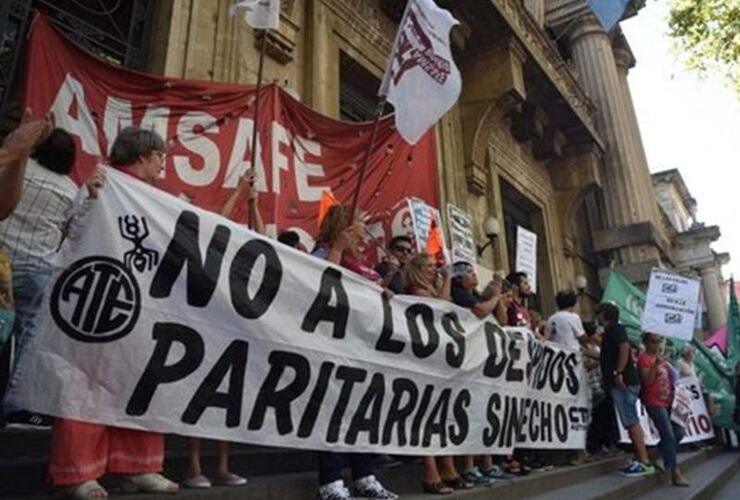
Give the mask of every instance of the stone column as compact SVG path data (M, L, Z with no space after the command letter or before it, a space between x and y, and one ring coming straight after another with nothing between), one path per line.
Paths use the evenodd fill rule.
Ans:
M631 161L636 174L640 180L639 185L641 202L645 204L645 211L651 215L651 219L656 222L661 220L651 176L648 161L643 143L631 93L628 81L628 71L634 64L634 58L628 47L624 46L625 41L619 41L613 49L623 99L626 105L627 116L629 125L629 131L632 137L630 144L632 148L631 155Z
M646 209L646 204L641 198L643 178L635 164L635 139L632 129L632 122L609 38L593 14L589 13L580 17L574 24L570 34L573 58L579 74L582 86L597 108L596 117L597 126L607 145L604 161L603 191L608 225L614 228L652 220L652 213ZM632 247L620 250L620 256L624 264L659 258L657 250L650 246Z
M727 323L727 308L722 296L717 270L715 266L710 266L700 269L702 284L702 289L710 327L710 331L713 331Z

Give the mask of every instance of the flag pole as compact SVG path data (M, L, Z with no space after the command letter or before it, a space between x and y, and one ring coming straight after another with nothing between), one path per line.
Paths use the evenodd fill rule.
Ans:
M380 99L377 105L370 140L367 146L358 177L358 181L352 198L349 222L350 226L354 220L355 213L357 208L361 187L364 180L366 170L370 155L375 144L379 125L379 121L386 103L387 93L384 89L386 80L389 76L387 70L379 89ZM404 11L399 24L399 28L395 34L390 58L392 58L397 46L402 29L413 0L409 0L406 4Z
M385 108L386 98L383 95L377 105L370 138L365 151L364 156L358 175L357 183L352 198L349 222L350 226L354 220L355 212L356 212L361 188L365 176L371 153L376 141L379 124L383 109Z
M260 97L261 93L266 45L269 29L263 29L260 44L260 53L257 78L253 125L251 145L251 168L256 170L257 146L257 135L259 119ZM247 204L247 227L252 230L252 222L255 218L254 207L248 199Z

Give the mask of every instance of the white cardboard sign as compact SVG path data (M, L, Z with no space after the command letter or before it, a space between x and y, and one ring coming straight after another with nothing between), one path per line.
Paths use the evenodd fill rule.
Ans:
M452 262L465 261L475 266L477 262L477 256L472 227L472 221L469 214L451 203L447 205L452 257Z
M652 269L642 321L643 330L658 334L667 337L677 338L688 342L693 336L697 312L699 305L699 298L700 280L694 279L657 269Z
M537 293L537 234L526 229L520 226L517 226L516 260L515 271L522 272L526 273L533 293Z

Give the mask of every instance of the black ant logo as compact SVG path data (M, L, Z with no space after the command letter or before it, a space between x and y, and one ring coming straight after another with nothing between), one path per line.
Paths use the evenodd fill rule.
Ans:
M132 215L128 215L118 218L120 232L122 237L134 244L134 248L124 253L124 262L126 267L131 270L132 266L139 272L143 272L145 269L150 271L158 264L159 258L159 252L147 248L142 245L143 240L150 235L147 223L145 218Z

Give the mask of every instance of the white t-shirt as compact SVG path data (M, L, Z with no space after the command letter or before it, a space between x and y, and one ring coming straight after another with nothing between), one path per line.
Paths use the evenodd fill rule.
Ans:
M560 345L576 350L580 350L580 342L577 340L585 334L580 317L576 314L569 311L563 310L557 312L550 317L547 322L547 328L549 340Z

